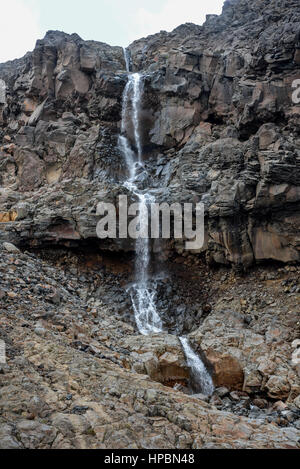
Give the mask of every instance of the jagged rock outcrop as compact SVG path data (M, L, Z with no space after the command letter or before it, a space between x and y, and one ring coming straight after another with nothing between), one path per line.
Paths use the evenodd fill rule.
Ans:
M227 0L221 16L209 16L203 26L188 24L180 26L170 33L163 32L135 42L129 48L133 68L144 74L144 91L142 119L143 151L152 179L150 186L157 187L157 200L174 202L203 201L206 208L206 242L204 248L209 262L246 267L256 261L275 260L287 263L299 261L299 215L300 181L299 154L300 149L299 130L300 107L292 101L292 82L299 77L299 51L300 11L299 2ZM96 204L102 200L112 200L125 191L122 184L126 167L117 146L117 137L120 131L122 93L127 80L122 49L91 41L83 41L75 34L70 36L60 32L49 32L43 40L37 42L35 50L19 60L0 65L0 204L0 238L21 245L76 244L96 238ZM131 250L134 245L122 242L99 243L101 249ZM177 243L172 247L180 251L181 245Z

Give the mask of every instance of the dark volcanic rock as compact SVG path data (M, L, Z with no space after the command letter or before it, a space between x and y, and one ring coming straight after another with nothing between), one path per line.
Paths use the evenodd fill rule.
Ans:
M227 0L221 16L210 15L202 27L192 24L181 25L170 33L163 32L135 42L129 47L133 68L144 74L144 91L142 117L143 151L152 181L142 179L140 184L159 188L156 199L168 202L203 201L206 208L206 242L204 248L209 262L246 267L255 261L278 260L286 263L299 261L300 140L299 135L300 106L292 102L292 82L299 77L300 25L300 7L298 1L261 0L257 1ZM84 41L76 34L70 35L51 31L37 44L35 50L19 60L0 65L0 238L20 245L77 244L96 238L96 204L102 200L115 200L119 193L124 193L123 183L125 166L117 146L117 137L120 131L122 93L127 79L122 49L91 41ZM131 242L100 243L102 249L127 250L134 249ZM174 249L181 250L183 245L175 242Z

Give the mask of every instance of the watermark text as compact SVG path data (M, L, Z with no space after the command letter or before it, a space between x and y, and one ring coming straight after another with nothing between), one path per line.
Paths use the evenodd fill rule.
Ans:
M185 248L188 250L198 250L202 248L204 244L204 204L200 203L197 204L187 203L182 204L178 203L173 204L149 202L146 197L135 203L128 205L127 195L121 195L118 199L117 208L114 204L101 202L97 207L97 214L101 218L97 225L97 236L101 239L123 239L130 238L134 240L143 239L166 239L185 240Z

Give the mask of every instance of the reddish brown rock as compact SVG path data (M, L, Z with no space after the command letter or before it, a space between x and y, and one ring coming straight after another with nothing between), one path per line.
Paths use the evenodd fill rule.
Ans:
M243 369L241 365L237 359L232 356L224 354L224 355L219 354L209 350L206 354L207 359L213 367L213 375L214 383L216 387L220 387L224 386L231 390L242 390L244 382L244 374Z

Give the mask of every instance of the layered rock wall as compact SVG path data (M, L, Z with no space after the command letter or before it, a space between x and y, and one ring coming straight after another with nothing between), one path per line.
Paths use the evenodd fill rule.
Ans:
M141 126L143 130L143 152L152 179L144 184L157 189L157 200L169 202L203 201L206 209L206 242L204 248L208 261L220 264L232 264L245 267L256 261L277 260L285 263L299 261L299 213L300 183L299 158L300 145L299 128L300 106L292 100L294 81L299 78L300 24L299 2L227 0L221 16L210 15L203 26L188 24L180 26L171 33L163 32L135 42L129 47L133 69L144 74L144 92ZM35 50L19 60L0 65L0 195L1 211L0 238L22 245L72 244L96 238L96 205L101 200L113 200L124 191L122 184L126 170L116 141L120 130L122 94L127 78L122 48L91 41L84 41L75 34L69 35L59 32L48 32L45 38L37 43ZM102 249L132 249L131 245L117 242L106 245L99 243ZM181 250L181 244L175 244L174 249ZM18 213L12 221L10 213Z

